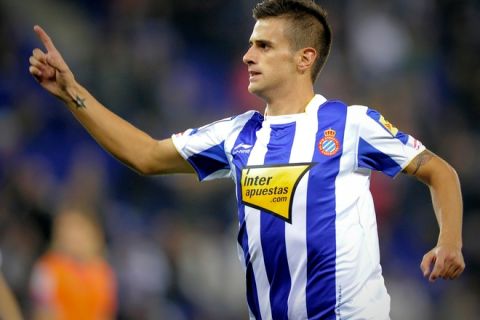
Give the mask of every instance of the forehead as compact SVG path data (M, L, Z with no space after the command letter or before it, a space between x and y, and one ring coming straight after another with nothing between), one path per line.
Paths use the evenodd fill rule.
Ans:
M256 22L251 35L250 40L252 42L262 40L267 40L271 42L278 42L287 41L286 34L286 30L288 22L286 19L280 18L269 18L265 19L260 19Z

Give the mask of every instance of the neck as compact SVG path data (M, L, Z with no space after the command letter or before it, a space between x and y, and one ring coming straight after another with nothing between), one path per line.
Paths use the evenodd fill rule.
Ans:
M292 114L301 113L305 112L305 108L314 96L313 86L306 86L306 88L302 90L298 90L292 89L287 91L282 95L277 93L274 97L268 98L264 98L267 104L265 114L271 116L276 116Z

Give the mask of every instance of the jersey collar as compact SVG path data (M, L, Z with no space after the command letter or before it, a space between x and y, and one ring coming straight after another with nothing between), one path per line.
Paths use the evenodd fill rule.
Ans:
M294 122L295 121L312 113L315 113L319 106L328 100L325 97L317 93L310 101L305 108L305 112L286 115L272 116L265 114L264 117L265 121L272 124L278 124Z

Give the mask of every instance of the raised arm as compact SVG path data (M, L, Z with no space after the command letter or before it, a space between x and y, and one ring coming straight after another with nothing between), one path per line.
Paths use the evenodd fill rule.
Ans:
M463 209L461 192L459 180L456 171L445 161L428 150L426 150L420 154L405 168L404 172L415 177L427 185L430 190L435 213L440 230L437 245L424 256L420 266L423 273L430 281L434 281L438 278L451 279L455 279L463 272L465 265L462 253L462 216Z
M180 155L175 148L171 139L157 140L132 125L109 110L96 100L86 89L76 82L73 74L48 35L41 27L35 25L34 30L44 45L46 52L36 48L30 58L30 64L29 71L32 75L44 89L63 101L78 120L101 146L122 162L141 174L192 173L193 169Z

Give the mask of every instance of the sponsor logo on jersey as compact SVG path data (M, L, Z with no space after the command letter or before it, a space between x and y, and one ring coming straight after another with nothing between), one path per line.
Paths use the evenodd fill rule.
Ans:
M382 116L380 116L379 121L392 135L394 137L397 135L398 131L398 129L394 126L387 120Z
M243 143L238 145L232 149L232 155L241 154L248 154L252 151L250 150L254 147L252 145L244 144Z
M413 139L413 147L415 150L419 150L422 145L422 143L416 139L414 137Z
M330 128L330 129L324 131L324 137L319 141L318 146L319 149L322 154L326 156L332 156L336 154L339 150L340 149L340 145L339 141L335 138L336 134L336 131Z
M246 205L272 214L284 220L290 224L292 220L292 205L295 192L297 186L302 177L316 164L313 163L297 163L299 164L276 165L248 166L242 170L241 179L241 187L242 203Z

